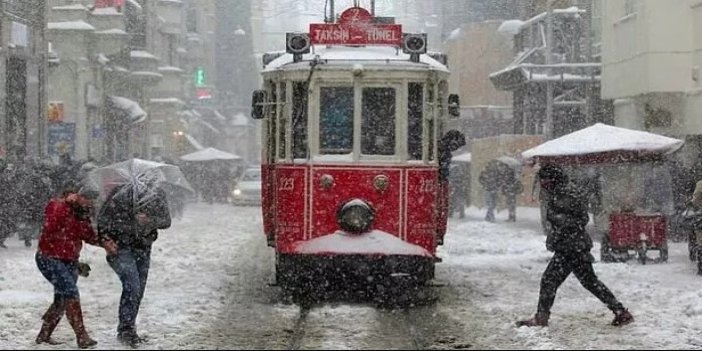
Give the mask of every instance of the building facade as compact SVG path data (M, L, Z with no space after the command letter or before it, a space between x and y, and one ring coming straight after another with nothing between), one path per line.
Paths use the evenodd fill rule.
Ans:
M29 157L33 158L45 156L46 142L46 76L48 61L46 38L47 9L44 0L2 0L0 6L0 158L6 158L10 160L21 161Z
M602 27L602 97L615 100L615 123L619 126L678 137L686 141L680 157L689 167L698 163L702 141L702 84L700 74L702 63L702 0L671 0L663 2L652 0L603 0Z

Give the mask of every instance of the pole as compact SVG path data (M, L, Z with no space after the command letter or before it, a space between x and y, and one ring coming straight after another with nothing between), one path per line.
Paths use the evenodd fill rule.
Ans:
M371 14L374 18L375 16L375 0L371 0Z
M544 126L544 135L547 141L553 138L553 84L550 79L552 68L547 68L547 75L546 86L547 90L546 105L546 116ZM553 0L548 0L547 3L546 32L546 64L549 65L552 63L553 27Z
M334 0L329 0L330 2L330 23L335 23L335 15Z

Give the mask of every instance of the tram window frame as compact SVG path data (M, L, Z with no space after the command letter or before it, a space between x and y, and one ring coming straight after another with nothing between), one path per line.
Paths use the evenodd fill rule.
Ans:
M318 90L319 98L318 133L318 153L321 155L340 155L353 154L354 149L355 125L355 118L356 108L355 99L356 95L354 86L350 84L344 85L328 85L320 86ZM349 147L329 147L323 142L329 140L325 138L326 127L324 127L325 119L325 111L331 107L339 107L344 103L348 103L346 107L351 109L343 112L347 114L344 124L349 124L344 128L348 128L348 133L342 141L346 142L343 146ZM324 94L331 90L344 90L351 95L346 97L347 101L340 102L335 100L332 104L324 100L328 97ZM339 136L337 133L333 136Z
M426 85L425 106L425 140L427 141L425 144L427 148L426 155L426 160L431 161L436 161L435 153L436 135L434 122L437 117L436 114L436 84L432 82L432 83Z
M278 141L277 154L278 160L286 160L287 152L287 146L288 132L290 129L288 125L287 110L288 92L287 88L288 84L284 81L278 83L278 95L279 97L277 105L279 105L277 119L278 127L277 134Z
M278 133L277 132L277 84L273 81L269 81L269 97L270 97L268 113L269 115L268 121L269 121L267 142L268 150L267 154L269 161L273 162L277 161L276 153L278 148L277 137Z
M309 84L304 81L292 81L291 125L292 139L292 159L305 159L309 157L310 150L309 145L309 133L308 129L309 119Z
M409 82L407 85L407 101L408 105L407 126L407 150L408 160L417 161L423 160L424 128L424 108L425 84L421 82Z
M362 156L395 156L397 153L397 131L398 117L397 104L400 99L398 88L395 86L381 86L367 85L361 87L361 131L360 152ZM377 100L385 96L369 96L373 92L378 92L383 95L391 93L392 104L388 101L377 102ZM378 138L386 138L382 145L378 145ZM386 108L390 111L380 111Z

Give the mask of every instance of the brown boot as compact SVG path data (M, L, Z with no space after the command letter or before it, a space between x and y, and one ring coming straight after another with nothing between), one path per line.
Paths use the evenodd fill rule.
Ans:
M548 324L549 314L543 313L536 313L534 317L530 319L526 320L519 321L516 323L517 327L527 326L528 327L534 327L539 326L544 327L548 326Z
M78 298L73 298L66 301L66 315L76 335L77 344L79 348L84 349L97 345L97 341L90 338L85 328L83 321L82 309Z
M52 339L51 336L53 332L59 323L62 317L65 312L65 306L62 301L55 300L45 313L42 318L43 322L41 329L35 341L38 344L46 343L52 345L57 345L61 342L57 342Z

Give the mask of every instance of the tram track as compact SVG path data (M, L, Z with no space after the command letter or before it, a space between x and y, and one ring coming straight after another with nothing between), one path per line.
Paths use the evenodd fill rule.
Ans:
M344 303L338 305L323 303L308 305L302 305L298 307L298 314L292 326L288 331L289 335L286 350L341 348L364 349L406 349L410 350L427 349L435 341L425 335L426 327L419 324L417 320L428 316L417 315L428 311L418 311L413 307L401 307L390 309L364 303L351 305Z

